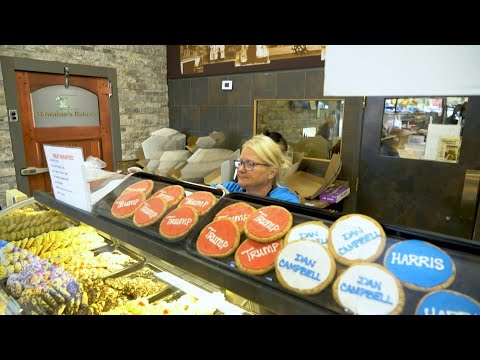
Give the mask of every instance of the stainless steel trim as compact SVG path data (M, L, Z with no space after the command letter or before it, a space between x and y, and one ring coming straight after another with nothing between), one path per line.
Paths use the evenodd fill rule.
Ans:
M460 213L461 217L465 219L474 220L476 215L476 210L478 195L480 180L480 170L475 170L467 169L465 176L460 209Z
M26 176L49 172L48 168L43 168L31 167L20 169L21 175Z

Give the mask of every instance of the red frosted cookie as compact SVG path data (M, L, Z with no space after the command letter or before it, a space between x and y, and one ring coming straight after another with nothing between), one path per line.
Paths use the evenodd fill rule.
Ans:
M244 223L248 218L256 209L252 206L248 204L243 202L239 202L225 207L219 212L215 216L214 220L221 219L227 217L235 221L239 229L240 233L243 233L244 229Z
M187 196L179 203L178 208L182 207L187 206L195 208L198 212L200 216L205 214L216 202L216 197L212 193L205 191L198 191Z
M265 243L266 242L271 242L281 238L289 231L293 223L293 218L290 212L281 206L272 205L272 206L263 207L256 210L247 220L244 226L244 230L247 237L256 241Z
M138 208L135 212L133 219L134 224L139 227L144 227L152 224L159 220L162 215L164 214L168 207L165 199L158 197L152 197L145 201L142 206Z
M183 207L181 208L177 208L168 213L162 220L159 227L159 231L160 235L166 238L171 240L176 239L186 234L198 221L198 212L194 209L190 207Z
M144 193L145 196L147 196L152 192L154 185L154 184L153 180L146 179L148 180L142 180L128 186L122 193L123 194L127 192L135 191Z
M171 207L176 205L184 198L185 194L184 188L182 186L178 185L172 185L163 188L157 191L152 197L160 197L166 200L167 202L168 207Z
M122 194L116 199L112 206L111 211L113 216L117 218L127 218L133 215L138 208L143 204L145 200L145 196L142 192L136 191L131 191Z
M240 237L240 233L236 224L234 221L228 218L218 220L214 221L205 226L198 237L196 245L198 252L205 256L218 258L227 256L233 253L239 245Z
M261 243L248 239L239 246L235 254L235 262L238 268L246 272L258 275L264 274L274 268L275 259L282 246L281 239L270 243Z

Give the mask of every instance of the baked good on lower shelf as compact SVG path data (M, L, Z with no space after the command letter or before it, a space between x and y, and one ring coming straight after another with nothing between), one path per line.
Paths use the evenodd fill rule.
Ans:
M233 253L238 247L240 240L240 233L236 224L234 221L228 218L225 218L213 221L204 227L198 236L196 246L199 253L205 256L218 258L225 257Z
M336 265L333 257L327 249L319 243L311 240L300 240L290 243L284 246L277 255L275 263L275 270L277 278L282 286L295 292L301 294L312 295L320 292L329 285L335 275Z
M332 288L334 299L340 306L357 315L392 315L401 313L405 303L405 295L401 284L390 272L381 265L370 263L361 263L352 266L347 269L336 279Z
M292 226L293 222L292 214L286 209L280 206L272 205L259 208L246 220L244 227L245 235L251 239L260 242L271 242L283 238Z
M247 238L237 249L235 253L235 262L238 269L252 274L259 275L266 273L274 268L275 259L282 246L282 240L277 240L270 243L260 243Z
M160 197L152 197L145 201L142 206L137 209L134 214L133 220L134 224L138 227L145 227L154 223L158 221L168 208L166 200Z
M193 208L198 211L199 216L203 215L209 210L213 207L217 200L215 196L211 192L203 191L199 191L186 196L178 205L179 209L181 207L188 206Z
M121 194L115 201L112 205L111 210L113 216L120 219L125 218L131 217L139 207L143 204L145 200L145 196L143 192L137 191L129 191Z
M373 262L380 256L384 249L386 240L386 235L382 227L377 221L370 217L359 214L352 214L343 216L338 219L331 225L329 233L328 246L337 261L345 265L351 265L357 262Z
M216 214L214 219L217 220L226 217L228 217L235 221L239 229L240 233L244 233L244 223L248 218L256 209L252 206L244 202L239 202L227 206L221 210Z
M166 200L167 202L168 207L172 207L178 204L185 196L185 191L183 187L179 185L170 185L172 186L167 186L157 191L152 197L160 197Z
M415 315L480 315L480 303L471 297L456 291L450 290L439 290L427 294L420 300L415 311Z
M124 190L122 193L123 194L127 192L134 191L142 192L145 196L146 197L152 192L154 185L154 184L153 180L145 179L147 180L142 180L134 183L130 185L126 188Z
M159 231L160 235L169 240L174 240L184 235L191 230L194 225L198 222L199 217L198 212L194 208L188 207L184 207L180 208L176 208L165 215L161 222L159 227Z
M388 248L384 258L384 265L389 270L401 281L403 285L414 290L425 291L439 290L446 288L452 284L455 278L456 271L455 264L450 256L444 251L438 247L425 241L417 240L406 240L397 243Z
M289 232L286 235L284 241L285 244L298 240L311 240L316 241L320 243L325 246L327 246L328 240L329 231L329 227L325 225L322 221L309 221L297 225L291 228Z

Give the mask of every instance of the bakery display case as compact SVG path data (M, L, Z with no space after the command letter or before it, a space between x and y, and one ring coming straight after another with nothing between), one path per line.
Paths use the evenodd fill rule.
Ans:
M224 194L211 192L217 200L187 233L173 241L160 235L159 228L162 219L179 205L174 205L156 222L144 227L138 227L131 218L119 219L111 214L112 205L130 185L146 179L153 179L153 193L172 185L182 185L186 194L205 191L206 188L149 174L142 174L107 195L96 204L90 213L59 201L49 194L37 191L32 198L5 211L9 212L32 206L34 211L52 212L52 216L62 216L63 221L52 222L62 229L53 232L60 233L79 227L78 233L60 236L30 235L25 239L13 240L0 245L0 261L5 267L8 279L2 282L0 288L0 310L9 313L72 313L87 314L174 314L183 309L190 309L185 313L212 314L329 314L380 313L381 304L400 303L392 313L409 314L432 314L479 313L480 289L475 275L480 267L480 245L463 239L383 224L379 225L386 236L376 258L368 262L346 264L337 257L332 257L333 276L320 291L312 294L292 290L279 279L278 265L257 274L240 267L234 251L223 257L211 257L200 251L197 242L203 230L216 221L216 215L229 206L242 203L258 211L268 207L279 207L291 214L291 227L320 222L328 229L340 218L335 214L319 209L241 193ZM57 265L74 275L77 281L82 280L83 291L89 300L86 307L76 294L64 294L60 301L64 306L53 307L37 289L21 300L11 293L26 288L25 281L20 275L25 265L20 254L13 262L11 254L2 250L6 246L34 250L33 255ZM91 259L113 250L134 259L124 269L117 267L110 274L102 273L95 277L93 269L85 274L59 245L57 238L84 251L91 251L92 255L84 256L82 264L101 264L101 260L92 263ZM289 268L308 277L322 277L321 270L317 274L304 268L315 263L314 257L296 255L304 265L290 263ZM29 265L37 274L50 273L70 284L67 290L76 289L72 279L45 264ZM3 211L0 215L0 224L16 231L25 231L12 219ZM346 294L359 304L369 303L368 309L353 307L339 300ZM321 239L308 239L308 243L319 242L326 250L330 247L328 236ZM352 278L352 274L367 263L369 276L362 275ZM397 291L388 290L384 277L390 275ZM373 273L379 269L388 274L379 276L383 281L375 280ZM373 238L365 236L349 246L354 247ZM236 246L246 242L246 234L242 233ZM55 291L49 288L51 295L63 291L62 284ZM433 270L447 270L451 272L436 274ZM252 258L262 252L254 253L247 249ZM95 229L96 236L89 234L89 229ZM289 238L287 246L284 242L282 249L292 245ZM283 233L281 241L292 235ZM218 246L218 239L211 237ZM305 237L314 237L311 232Z

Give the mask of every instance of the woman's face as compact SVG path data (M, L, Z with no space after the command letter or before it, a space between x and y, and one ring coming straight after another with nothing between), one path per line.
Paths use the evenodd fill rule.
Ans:
M241 165L237 170L238 182L237 180L238 185L246 189L247 192L252 189L259 188L271 183L274 178L276 174L276 170L268 166L260 165L259 164L263 163L254 151L247 147L242 149L240 160L243 161L250 161L256 163L252 170L246 170L245 166Z

